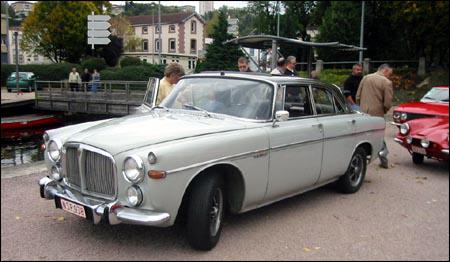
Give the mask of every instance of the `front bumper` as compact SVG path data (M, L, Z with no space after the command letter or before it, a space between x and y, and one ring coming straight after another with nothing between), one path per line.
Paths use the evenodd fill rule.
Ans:
M87 213L95 225L102 221L106 221L113 225L122 223L149 226L157 226L162 227L167 226L170 219L170 214L166 213L143 210L126 207L119 204L115 201L107 203L84 196L78 192L60 186L48 177L44 177L39 181L40 189L40 194L42 198L49 199L54 199L56 207L60 209L59 199L65 199L84 207Z
M427 151L426 152L425 156L429 158L433 158L439 160L448 161L449 157L449 149L437 149L423 148ZM412 154L413 152L411 145L402 139L398 137L395 137L394 140L396 142L405 148Z

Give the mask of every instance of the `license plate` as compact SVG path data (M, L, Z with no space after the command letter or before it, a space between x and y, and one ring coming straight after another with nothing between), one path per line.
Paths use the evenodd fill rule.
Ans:
M412 146L411 147L412 151L416 153L423 154L421 155L426 155L427 153L426 154L426 149L420 147Z
M86 218L86 214L85 211L84 206L78 204L72 203L74 202L67 201L61 198L60 200L62 209L68 212L84 218Z

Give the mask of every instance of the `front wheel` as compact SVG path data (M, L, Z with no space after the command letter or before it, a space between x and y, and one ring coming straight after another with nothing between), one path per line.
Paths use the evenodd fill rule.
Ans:
M422 164L424 161L424 155L416 153L413 153L412 156L413 163L417 165Z
M337 183L340 190L344 193L348 194L357 192L361 186L364 180L365 175L367 166L367 162L366 153L364 149L359 147L355 151L352 157L347 170L345 174L341 176Z
M216 174L207 174L199 180L195 182L193 190L190 197L187 215L187 237L190 244L194 249L205 250L210 250L215 247L220 237L224 212L224 201L225 197L222 180L220 176Z

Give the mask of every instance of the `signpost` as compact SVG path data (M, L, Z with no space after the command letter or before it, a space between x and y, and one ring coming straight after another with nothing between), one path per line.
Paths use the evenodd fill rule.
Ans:
M94 13L91 14L93 15L88 15L88 43L92 46L93 51L94 49L94 45L106 45L110 43L111 42L109 38L108 38L111 33L108 29L111 25L108 21L109 21L111 17L107 15L94 15Z

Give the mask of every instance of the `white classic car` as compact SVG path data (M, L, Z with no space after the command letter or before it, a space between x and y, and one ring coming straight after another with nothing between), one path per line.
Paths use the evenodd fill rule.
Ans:
M184 76L159 106L153 106L158 89L158 79L151 79L144 102L137 113L125 117L79 124L47 131L44 137L46 147L45 156L50 175L39 180L41 197L55 200L56 207L97 223L105 221L112 225L120 223L164 227L173 225L176 220L186 223L188 241L194 249L211 250L217 243L220 236L224 212L242 213L333 182L345 193L355 193L363 183L367 164L381 154L385 125L385 119L351 111L339 89L316 80L302 78L251 73L225 72L208 72Z

